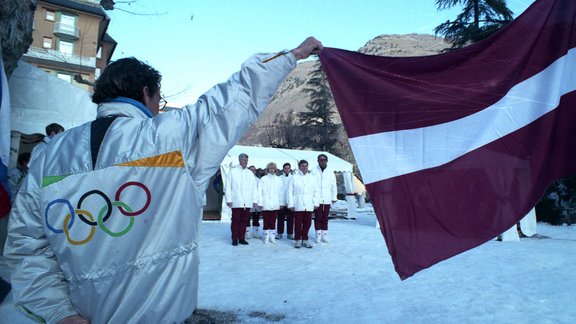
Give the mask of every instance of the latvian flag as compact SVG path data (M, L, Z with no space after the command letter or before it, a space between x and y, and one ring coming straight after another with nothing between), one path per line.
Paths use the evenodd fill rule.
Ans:
M8 90L8 84L3 63L1 49L0 50L0 218L6 216L10 210L10 200L7 176L7 168L9 160L10 138L10 111L9 106L10 102Z
M366 184L397 272L402 280L434 264L491 240L518 222L539 201L549 184L556 179L576 173L576 6L575 0L538 0L510 25L489 39L466 48L435 56L404 58L377 57L336 49L324 49L320 56L362 176Z

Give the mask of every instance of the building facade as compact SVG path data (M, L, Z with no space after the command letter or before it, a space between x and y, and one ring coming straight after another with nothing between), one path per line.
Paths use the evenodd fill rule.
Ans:
M82 0L39 0L37 6L34 17L33 41L27 53L23 55L23 60L61 79L87 91L92 91L92 85L101 72L108 64L116 46L115 40L106 33L110 19L98 1Z

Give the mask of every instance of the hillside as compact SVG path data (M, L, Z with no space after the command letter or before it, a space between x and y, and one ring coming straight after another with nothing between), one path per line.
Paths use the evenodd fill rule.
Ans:
M247 133L240 142L245 145L255 145L262 144L259 136L264 127L273 126L278 115L291 112L295 114L306 109L305 106L308 101L308 96L301 91L304 89L308 74L315 66L318 62L308 61L299 64L296 68L281 85L263 114ZM438 54L441 50L448 47L442 38L438 38L431 35L417 34L408 34L406 35L381 35L368 42L361 48L358 51L366 54L384 56L422 56ZM339 115L336 113L336 122L341 123Z

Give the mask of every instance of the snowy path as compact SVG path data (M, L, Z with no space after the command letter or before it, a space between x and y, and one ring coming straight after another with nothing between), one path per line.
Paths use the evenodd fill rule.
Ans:
M573 323L576 318L576 309L572 306L576 292L576 226L567 227L538 224L539 233L551 239L523 239L519 242L503 242L492 241L421 272L402 282L395 273L381 234L374 226L374 217L363 214L355 221L330 221L330 232L332 243L316 245L313 249L293 249L292 241L282 240L275 246L266 246L252 238L248 247L234 247L229 244L229 228L227 224L203 222L201 230L201 263L200 308L234 312L243 323L271 322L249 314L256 311L285 316L280 323Z

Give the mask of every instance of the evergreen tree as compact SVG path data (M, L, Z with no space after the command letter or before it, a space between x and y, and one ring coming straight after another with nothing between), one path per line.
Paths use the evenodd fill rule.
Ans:
M307 82L303 92L309 95L310 100L305 106L307 110L298 113L298 117L302 125L302 134L304 137L304 142L305 146L316 150L331 151L338 142L337 137L338 126L333 122L334 109L333 111L334 102L332 94L328 84L326 76L320 63L317 63L315 67L309 74L310 77Z
M452 21L448 20L435 28L436 35L443 35L452 45L452 49L460 48L487 38L501 28L509 24L513 19L513 12L506 6L506 0L436 0L437 9L442 10L451 8L457 5L463 5L462 12Z

